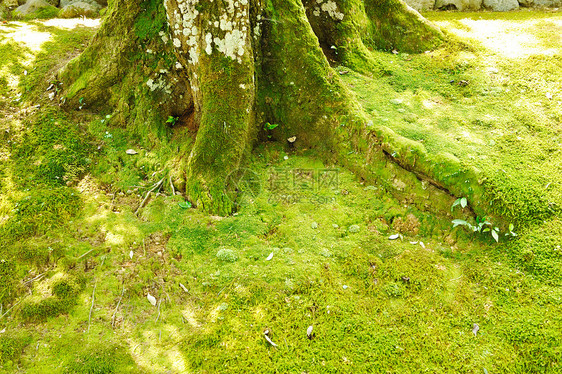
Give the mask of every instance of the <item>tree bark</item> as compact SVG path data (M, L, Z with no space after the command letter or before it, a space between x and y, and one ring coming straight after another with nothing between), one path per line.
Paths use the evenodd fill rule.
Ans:
M163 0L115 0L110 3L103 25L87 50L62 70L58 76L64 84L66 105L75 105L80 101L92 106L115 108L115 120L145 139L158 142L165 131L164 121L170 115L179 116L195 136L181 136L180 160L186 195L195 205L216 214L229 214L235 207L227 194L227 175L238 169L257 141L264 140L263 123L279 124L273 133L275 139L284 142L290 137L296 137L296 148L314 148L333 160L348 147L359 149L366 119L358 105L330 65L329 59L362 70L377 70L377 63L369 49L397 49L410 52L424 51L442 42L442 33L400 0Z

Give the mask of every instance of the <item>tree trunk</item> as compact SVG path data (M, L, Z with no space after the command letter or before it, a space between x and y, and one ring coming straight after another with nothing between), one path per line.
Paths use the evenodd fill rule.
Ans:
M377 64L369 49L397 49L409 52L417 52L432 48L443 40L442 33L400 0L163 0L114 0L109 6L103 25L87 50L60 72L59 77L64 84L66 105L75 105L79 102L95 107L115 108L114 119L145 139L157 142L165 130L164 122L169 115L178 116L194 136L183 136L180 150L181 166L187 197L196 205L216 214L229 214L235 207L226 194L228 174L237 170L256 142L265 139L263 128L265 123L279 124L273 131L274 138L282 142L296 136L296 148L314 148L333 159L350 147L367 153L372 145L364 143L371 135L365 130L367 121L360 108L330 66L329 59L361 70L377 70ZM384 134L378 133L374 144L383 144Z

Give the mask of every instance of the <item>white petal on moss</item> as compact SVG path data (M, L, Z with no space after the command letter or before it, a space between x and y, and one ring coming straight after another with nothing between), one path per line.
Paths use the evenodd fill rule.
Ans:
M154 306L156 306L157 302L156 298L150 294L147 294L147 298L150 303Z

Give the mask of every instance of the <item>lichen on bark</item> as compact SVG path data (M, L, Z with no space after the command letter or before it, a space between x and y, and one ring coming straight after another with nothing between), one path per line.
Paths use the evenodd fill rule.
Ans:
M228 197L228 174L237 170L260 137L264 122L279 124L274 136L282 141L289 137L297 137L296 147L314 148L333 161L348 146L359 150L355 137L365 122L361 109L330 66L329 51L332 46L341 52L339 63L372 61L369 48L398 48L408 51L424 50L441 42L442 34L400 0L137 0L114 0L110 5L104 24L86 51L61 71L60 78L65 84L68 104L83 99L92 106L103 104L115 108L119 122L143 134L156 132L145 130L148 116L157 129L172 113L188 118L196 134L192 146L182 148L182 169L187 197L197 206L214 213L229 214L235 207Z

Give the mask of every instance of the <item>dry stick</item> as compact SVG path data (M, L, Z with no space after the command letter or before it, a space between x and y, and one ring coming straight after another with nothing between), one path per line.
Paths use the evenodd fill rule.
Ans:
M172 176L170 176L169 179L170 184L172 191L172 196L175 196L176 192L175 194L175 188L172 181Z
M112 199L110 206L110 211L113 211L114 206L115 206L114 202L116 197L116 193L114 190L113 194Z
M161 302L162 300L160 299L158 303L158 313L157 318L155 322L159 322L158 321L160 317L160 308Z
M19 301L11 307L3 314L0 317L1 318L2 318L10 312L11 310L12 309L20 303L23 301L21 300Z
M111 322L113 329L115 326L115 320L116 314L120 305L121 301L123 297L124 291L124 284L123 287L121 295L117 305L114 311L112 318L112 324Z
M232 284L240 277L235 277L230 283L226 285L221 289L217 295L217 296L221 296L219 295L228 287L232 286Z
M27 281L23 283L26 284L27 284L34 281L39 279L45 275L47 273L43 273L37 276L32 279L31 279Z
M98 248L92 248L92 249L83 254L76 259L81 259L83 257L87 255L93 251L97 249Z
M142 209L143 208L151 193L155 190L160 188L164 180L165 179L162 179L154 185L147 193L144 199L139 206L135 212L135 215L137 215L141 208Z
M94 304L95 296L95 292L97 284L97 281L94 285L94 287L92 295L92 302L89 314L88 325L87 333L88 332L89 332L91 320L91 317Z

